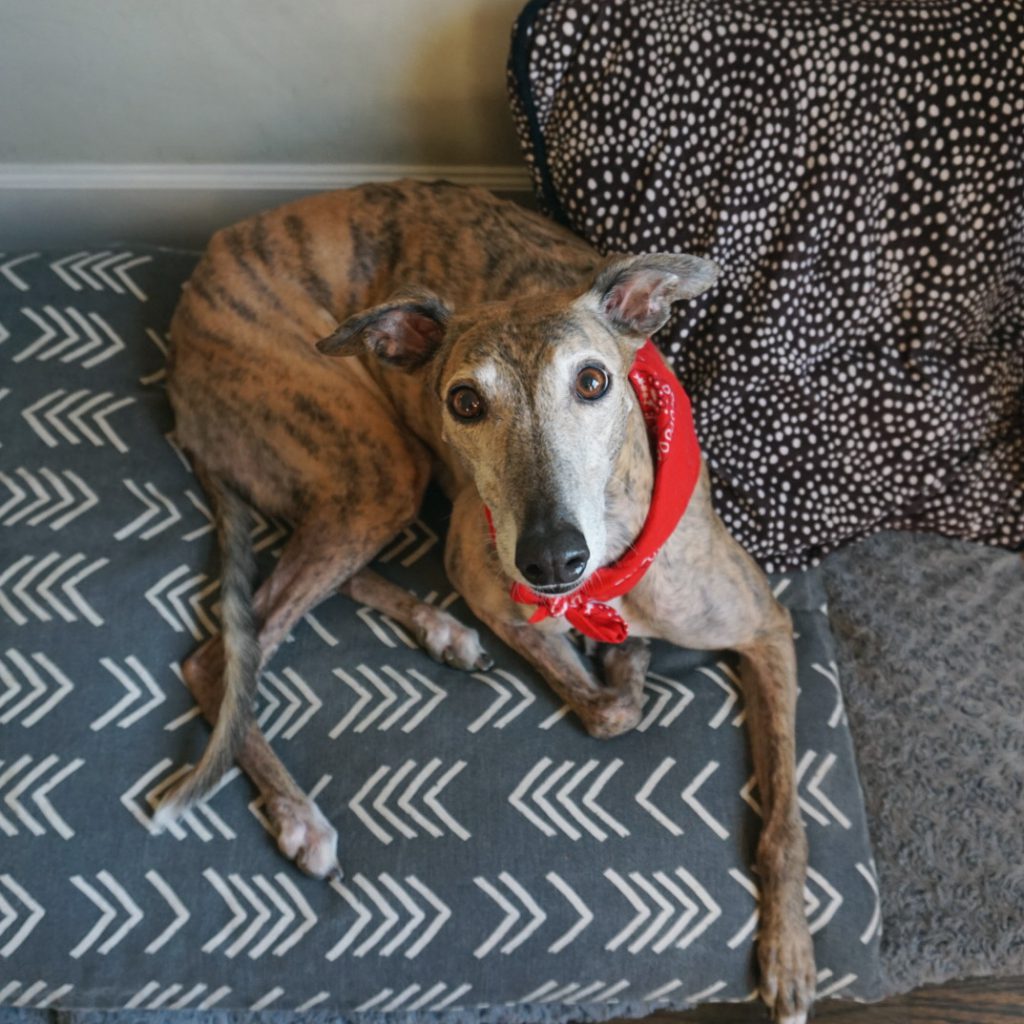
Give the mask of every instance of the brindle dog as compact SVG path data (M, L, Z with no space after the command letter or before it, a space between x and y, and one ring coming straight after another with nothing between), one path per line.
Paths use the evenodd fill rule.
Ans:
M618 559L641 530L649 505L654 470L647 428L626 375L638 346L666 322L673 302L703 293L717 278L715 264L690 256L652 255L605 261L557 225L482 191L438 183L366 187L305 199L217 233L189 282L172 322L169 385L178 434L216 508L222 564L222 636L207 641L184 665L185 679L215 730L202 760L160 811L165 819L205 795L235 758L261 789L283 853L316 877L336 871L336 833L287 773L255 723L252 708L258 672L307 610L337 589L405 624L434 658L465 670L489 665L476 632L380 578L364 567L417 514L428 479L434 474L454 503L445 556L448 575L475 615L534 665L594 736L611 737L638 724L650 636L695 649L738 651L764 824L756 851L761 890L759 945L762 996L780 1020L803 1021L813 996L816 972L803 907L806 843L797 804L794 745L796 677L791 623L755 562L732 540L711 508L706 468L682 520L636 588L613 603L631 630L625 645L602 649L603 681L577 655L562 617L527 625L532 608L510 600L512 580L552 594L576 588L598 567ZM248 506L290 521L295 530L269 578L253 593ZM485 520L484 503L493 514L493 542Z

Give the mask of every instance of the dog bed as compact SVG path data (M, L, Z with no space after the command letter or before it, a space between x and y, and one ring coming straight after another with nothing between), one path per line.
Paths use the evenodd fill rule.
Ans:
M693 399L698 433L714 477L716 505L733 534L768 565L804 566L849 540L885 528L928 530L1018 548L1024 543L1024 195L1020 182L1024 128L1024 14L1018 1L824 0L793 4L767 0L638 0L585 5L569 0L535 0L525 8L514 33L509 69L513 110L539 195L546 210L603 251L684 251L712 257L725 269L717 289L679 311L660 337Z
M470 675L435 665L390 621L339 596L315 609L276 656L261 682L259 717L273 744L340 831L345 878L333 884L307 879L277 854L253 788L237 773L169 833L150 834L152 805L205 744L208 732L179 676L178 661L217 628L217 568L207 500L175 444L163 383L167 323L194 254L113 247L79 252L5 254L0 262L0 1005L10 1009L296 1011L328 1017L494 1019L595 1019L753 996L757 879L751 868L758 799L745 746L743 710L729 659L657 647L639 731L607 743L591 740L526 665L486 636L496 667ZM820 994L869 999L878 993L879 897L818 571L777 577L776 588L796 618L800 661L799 744L800 798L812 850L806 907L815 938ZM469 614L442 574L445 501L432 493L420 519L379 555L378 570L464 619ZM286 537L287 525L256 515L252 531L265 566Z

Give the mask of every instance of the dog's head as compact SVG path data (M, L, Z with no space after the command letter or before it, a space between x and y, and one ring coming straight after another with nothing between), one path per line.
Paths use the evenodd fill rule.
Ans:
M368 349L388 365L428 373L442 407L442 437L461 458L492 515L498 556L506 574L543 594L572 592L607 560L606 493L614 466L627 437L627 421L640 410L627 376L637 348L668 320L673 302L698 296L715 282L719 268L709 261L686 255L657 254L616 259L606 265L583 294L553 291L453 312L436 295L416 289L401 292L382 304L350 318L318 346L323 353L348 356Z

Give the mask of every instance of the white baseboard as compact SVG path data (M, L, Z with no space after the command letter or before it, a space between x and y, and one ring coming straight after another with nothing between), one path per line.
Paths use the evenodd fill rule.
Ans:
M460 184L481 186L528 202L532 187L527 170L516 166L331 164L0 164L0 252L26 247L56 247L114 240L199 248L215 229L253 213L312 192L342 188L369 181L385 181L408 177L426 180L445 179Z

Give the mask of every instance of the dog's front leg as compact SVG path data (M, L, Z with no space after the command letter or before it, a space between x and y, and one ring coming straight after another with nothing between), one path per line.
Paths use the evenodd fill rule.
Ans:
M798 805L795 765L796 662L789 613L775 603L770 620L753 641L737 648L741 658L740 675L747 707L747 723L763 819L756 860L761 886L758 950L761 994L778 1022L803 1022L813 1000L816 982L813 948L804 913L804 888L807 860L807 845Z
M555 692L576 714L590 735L602 739L611 738L634 728L642 718L641 698L634 686L603 685L581 659L576 649L564 634L550 633L530 624L513 624L503 617L489 615L486 609L473 609L498 636L501 640L530 662Z
M407 590L385 579L372 570L364 569L348 580L339 590L356 601L383 613L411 632L424 650L436 661L459 669L485 671L492 667L493 661L482 648L477 631L461 623L446 611L420 600Z

